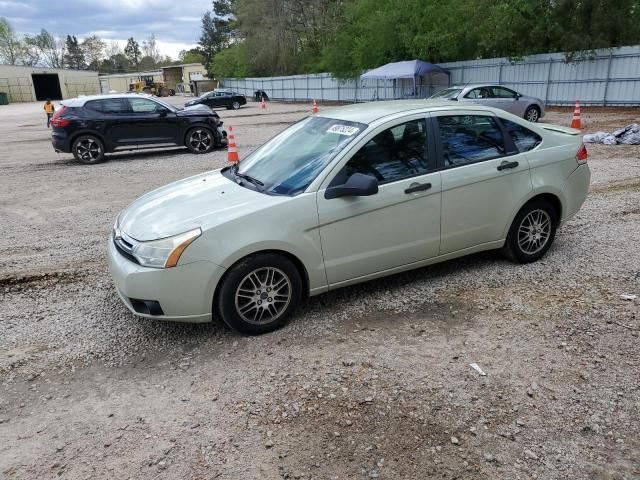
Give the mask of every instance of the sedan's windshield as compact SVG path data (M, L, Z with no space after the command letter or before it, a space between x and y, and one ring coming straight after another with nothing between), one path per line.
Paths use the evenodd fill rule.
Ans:
M285 130L258 149L239 164L238 173L253 178L264 184L263 192L282 195L295 195L303 192L321 171L327 166L334 156L362 132L366 128L366 124L319 117L308 117Z
M449 88L440 91L429 97L430 99L443 98L453 98L457 97L462 90L463 89L457 88Z

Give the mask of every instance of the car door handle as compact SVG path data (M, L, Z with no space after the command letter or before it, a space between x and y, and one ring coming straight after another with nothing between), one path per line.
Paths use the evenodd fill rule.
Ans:
M406 194L410 194L415 192L424 191L429 189L432 187L431 183L419 184L420 183L416 184L412 184L409 188L405 189L404 193Z
M519 162L515 161L511 162L502 162L497 168L498 171L506 170L507 169L511 169L515 168L519 166Z

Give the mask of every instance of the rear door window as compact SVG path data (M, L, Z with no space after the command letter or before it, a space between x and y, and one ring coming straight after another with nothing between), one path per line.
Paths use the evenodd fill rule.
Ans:
M449 116L437 116L437 120L441 138L444 167L455 167L502 157L506 155L505 140L501 128L493 117L480 115L453 115Z
M516 92L513 91L509 89L502 87L491 87L491 92L492 90L493 97L498 98L508 99L512 99L516 97Z
M107 99L93 100L86 103L85 106L86 108L106 114L120 114L128 112L128 105L124 99L120 98L109 98Z
M542 142L542 138L538 134L523 126L517 123L501 118L501 122L511 137L519 152L524 152L532 150Z

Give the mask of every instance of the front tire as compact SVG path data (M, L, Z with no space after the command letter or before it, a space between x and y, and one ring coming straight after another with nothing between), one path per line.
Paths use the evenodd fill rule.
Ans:
M234 101L233 103L232 101L231 107L232 109L237 110L241 108L240 102L236 101Z
M549 249L555 237L558 220L558 214L553 206L545 200L534 200L523 207L515 217L503 248L504 255L512 261L519 263L529 263L540 259Z
M185 145L192 153L199 154L209 153L216 145L216 138L214 134L210 129L202 127L197 127L189 130L186 135Z
M91 135L82 135L75 139L72 146L72 153L77 160L84 164L96 164L101 162L104 158L104 146L102 142L98 137Z
M232 328L244 334L255 335L271 332L284 324L300 303L302 296L302 279L296 266L284 256L270 253L249 256L231 268L222 281L221 287L214 301L214 307L224 322Z
M533 123L537 122L539 120L540 116L540 110L537 106L533 105L528 107L525 113L524 118L524 119Z

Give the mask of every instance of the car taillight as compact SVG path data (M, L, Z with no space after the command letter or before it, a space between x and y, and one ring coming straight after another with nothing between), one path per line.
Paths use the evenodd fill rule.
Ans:
M57 127L62 128L68 126L71 122L67 119L61 118L61 116L67 109L68 108L63 106L62 108L55 112L50 122L53 127Z
M582 144L575 157L578 164L583 164L587 163L588 153L585 145L583 144Z

